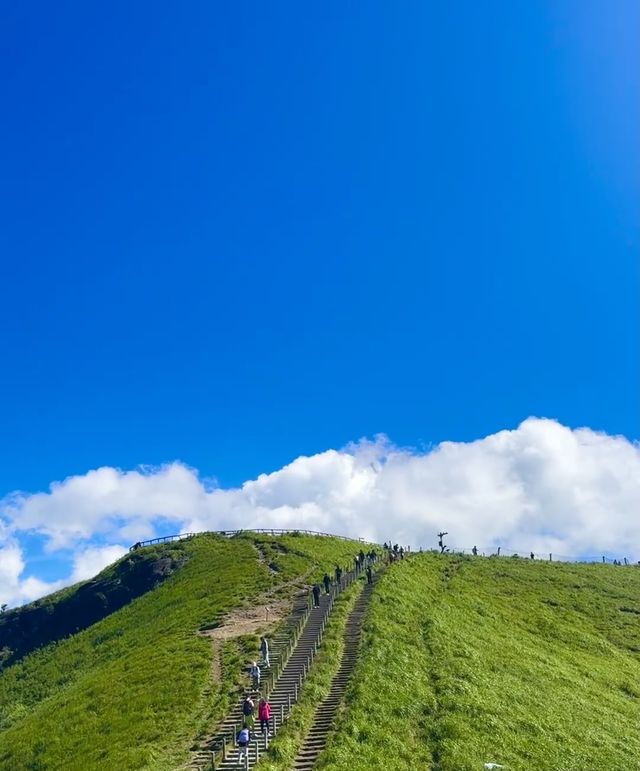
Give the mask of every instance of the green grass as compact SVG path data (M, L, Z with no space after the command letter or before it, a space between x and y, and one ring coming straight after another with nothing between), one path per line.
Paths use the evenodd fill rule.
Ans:
M207 535L166 547L155 547L158 554L178 551L186 559L183 565L163 583L83 631L35 651L0 673L0 768L29 771L59 769L172 769L184 762L195 737L224 713L232 696L239 670L252 653L253 638L224 645L222 682L211 682L211 643L196 634L198 629L216 624L228 611L299 576L314 581L337 561L347 561L358 549L353 542L306 536L271 538L246 535L231 540ZM256 543L263 557L258 560Z
M339 726L317 768L334 770L427 768L436 771L463 771L482 768L484 762L494 761L515 769L582 771L640 768L640 620L640 569L613 566L534 563L520 559L477 559L420 554L387 570L375 588L365 626L364 646Z

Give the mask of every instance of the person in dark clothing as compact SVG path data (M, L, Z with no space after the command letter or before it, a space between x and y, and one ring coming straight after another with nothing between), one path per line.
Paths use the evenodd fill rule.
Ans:
M404 547L400 547L399 554L400 552L400 558L403 559L404 559Z
M359 560L359 556L357 554L354 559L354 565L355 573L358 574L360 566Z
M338 565L336 565L335 572L335 580L338 586L342 585L341 584L342 568Z
M247 727L252 728L254 721L253 715L254 711L254 702L248 694L243 703L242 707L243 723L243 727Z
M472 551L473 556L477 556L478 552L477 548L474 544L474 548L473 546Z
M331 583L331 579L328 573L324 573L323 581L325 589L326 594L329 594L330 590Z
M530 559L533 560L535 559L535 555L534 552L531 552L530 555Z
M368 566L366 570L367 580L368 583L371 584L373 579L372 578L372 570L371 566Z
M365 558L365 554L363 550L360 550L359 555L359 560L361 565L364 565Z
M319 585L315 584L312 589L313 598L314 604L315 609L320 606L320 598L321 590Z

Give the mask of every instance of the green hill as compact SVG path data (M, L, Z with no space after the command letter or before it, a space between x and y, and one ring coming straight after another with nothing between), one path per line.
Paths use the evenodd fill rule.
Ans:
M640 768L640 568L540 563L517 559L469 558L423 554L392 566L381 578L372 599L361 653L338 729L317 767L334 771L423 768L438 771L470 771L490 762L505 764L510 770L590 771Z
M0 768L14 771L44 769L172 769L187 760L194 738L225 712L244 663L255 653L257 639L253 633L221 643L221 673L212 673L212 643L197 630L215 627L227 613L271 592L271 597L287 599L300 581L316 579L338 560L352 559L355 543L337 539L294 535L276 538L245 535L229 539L217 536L203 536L165 546L146 548L128 555L92 580L5 615L0 626L0 648L10 648L10 658L0 676Z
M490 761L524 771L613 771L640 767L640 568L546 563L514 558L476 558L420 553L384 570L371 595L359 658L337 726L316 768L334 771L425 768L434 771L471 771ZM231 539L210 535L131 553L95 578L0 618L0 644L13 650L0 676L0 768L15 771L43 769L178 769L187 761L191 747L227 710L237 690L242 667L256 654L256 625L215 643L199 631L214 629L239 608L287 607L294 593L338 562L350 561L357 544L337 539L293 535L275 538L247 534ZM339 604L295 717L260 766L285 770L302 741L315 709L337 667L345 618L356 596L347 592Z

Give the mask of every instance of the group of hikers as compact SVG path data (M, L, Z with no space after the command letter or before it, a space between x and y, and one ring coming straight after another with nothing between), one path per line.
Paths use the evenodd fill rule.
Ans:
M238 763L246 762L249 745L255 734L254 730L256 715L259 722L261 733L271 737L271 706L266 695L260 695L261 667L269 667L269 642L263 635L260 640L261 662L253 661L249 669L249 675L251 679L251 690L246 696L242 704L242 725L236 737L239 752ZM320 603L323 584L326 595L330 595L332 586L342 587L344 574L350 569L347 565L344 569L340 564L336 564L333 577L326 571L321 582L314 584L311 589L314 608L320 607ZM373 566L379 556L374 549L366 553L362 550L353 558L353 571L358 576L364 571L369 584L373 582ZM397 546L393 547L384 545L395 558L404 558L404 550Z
M368 583L373 583L373 565L377 558L376 550L372 550L366 553L362 550L354 556L354 572L356 576L364 571L366 575ZM342 588L342 577L345 571L339 564L336 564L333 578L326 571L321 582L324 587L325 594L330 594L332 585ZM311 593L313 600L313 607L316 608L320 607L320 601L322 590L320 583L315 583L311 589Z
M404 547L398 545L397 543L392 545L391 542L383 544L383 548L387 554L387 563L391 564L399 559L403 560L405 555L405 551Z
M263 635L260 640L261 662L253 661L249 669L251 681L251 692L247 694L242 704L242 725L236 737L239 752L238 763L247 762L249 745L254 736L255 715L259 721L261 733L271 737L271 706L266 695L260 695L261 667L269 667L269 642ZM321 581L314 584L311 589L314 609L320 607L323 586L326 596L331 593L332 586L343 587L343 576L352 569L356 576L365 573L368 583L373 583L373 567L380 554L374 549L367 552L361 549L353 558L353 569L349 564L343 568L340 564L336 564L332 577L327 571ZM399 559L404 559L405 549L397 544L385 543L383 548L389 564Z
M260 695L261 667L270 667L269 654L269 643L265 635L260 638L260 646L261 662L253 661L249 669L249 675L251 679L251 692L246 695L242 705L242 725L237 735L236 739L239 750L238 762L242 765L248 752L248 747L254 732L256 708L257 701L257 719L259 720L261 733L271 737L271 706L266 695Z
M261 667L269 667L269 644L267 638L263 635L260 640L261 662L253 661L249 669L249 675L251 679L251 691L246 696L242 704L242 725L236 737L239 752L238 763L246 762L249 744L254 736L255 715L257 702L257 719L259 720L261 733L271 736L271 706L266 695L260 695ZM340 564L336 564L333 577L326 571L320 583L315 583L311 589L314 608L320 607L320 601L322 592L321 583L327 595L331 593L332 586L343 587L343 575L348 571L350 567L343 568ZM356 575L360 575L364 570L368 583L373 583L373 566L378 556L374 549L366 553L361 549L359 553L355 555L353 562L353 570Z
M272 736L270 723L271 719L271 706L266 696L257 695L255 700L251 694L247 694L242 705L242 726L237 736L237 742L239 750L238 760L239 764L242 764L248 752L249 743L253 737L255 722L256 699L257 701L257 717L260 723L260 732L268 736Z

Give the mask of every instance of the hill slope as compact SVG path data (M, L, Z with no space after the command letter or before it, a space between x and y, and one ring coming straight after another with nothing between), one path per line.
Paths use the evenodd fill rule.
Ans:
M510 769L583 771L640 768L640 597L640 569L607 566L534 563L520 559L477 559L426 554L417 555L386 570L375 590L365 630L365 642L340 726L317 767L334 770L431 768L435 771L462 771L481 768L485 762L503 763Z
M230 539L207 535L167 546L142 550L151 561L172 560L173 574L131 602L81 632L32 652L0 673L0 769L172 769L185 760L195 734L223 713L243 663L255 652L255 636L231 640L222 646L222 676L212 676L212 643L196 631L217 625L226 613L271 589L287 594L292 581L315 578L337 561L350 559L356 549L355 543L335 539L301 536L273 538L246 535ZM62 606L78 607L78 595L86 592L86 584L61 593L45 603L64 628ZM114 572L121 576L127 573L126 561L139 559L138 553L125 557L97 580L105 582ZM26 633L19 638L26 650L34 641ZM43 626L38 625L38 640Z
M364 629L364 641L343 712L317 768L335 770L428 768L434 771L471 771L492 760L513 770L611 771L640 767L640 569L627 567L538 563L517 559L488 559L426 554L413 556L388 568L374 587ZM187 758L194 738L225 712L244 663L255 654L255 634L220 642L221 672L213 670L211 642L197 631L214 627L234 609L263 601L266 593L284 598L334 564L350 559L357 547L353 542L300 536L273 538L246 535L232 539L209 536L143 551L149 564L171 565L171 574L133 583L140 596L114 612L108 602L103 611L109 615L80 632L33 651L0 673L0 769L177 769ZM84 607L91 590L141 575L131 554L86 585L71 588L42 602L60 630L69 622L65 609ZM24 627L10 624L27 650L47 629L36 624L33 639ZM340 645L335 635L327 635L327 653L338 653Z

